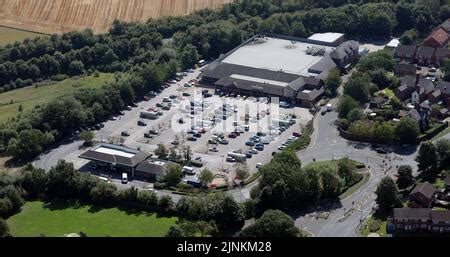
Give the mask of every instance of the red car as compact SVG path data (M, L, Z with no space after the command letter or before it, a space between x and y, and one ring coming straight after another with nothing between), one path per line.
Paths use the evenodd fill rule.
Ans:
M236 134L232 133L231 133L227 136L230 138L236 138L237 137Z
M293 136L297 137L301 137L302 135L302 133L300 132L293 132Z

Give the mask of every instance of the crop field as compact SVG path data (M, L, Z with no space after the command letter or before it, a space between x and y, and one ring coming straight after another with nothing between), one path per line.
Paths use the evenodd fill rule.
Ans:
M0 123L3 123L16 116L19 112L19 106L22 106L22 112L28 111L38 104L46 103L56 98L67 94L79 88L88 87L93 88L102 86L105 82L113 79L113 74L108 74L104 73L97 77L91 76L83 78L73 79L68 79L58 82L53 82L47 85L34 86L30 86L5 92L0 94Z
M154 213L142 212L138 212L130 210L121 210L117 208L96 209L95 207L87 205L83 206L73 206L63 203L56 203L46 204L40 201L27 202L23 207L21 212L11 217L7 221L13 236L22 237L46 236L55 237L61 237L66 234L83 232L92 237L102 237L106 236L119 237L160 237L165 235L170 227L179 221L178 217L167 217Z
M0 0L0 25L50 34L54 33L58 33L87 28L91 28L98 33L107 31L114 20L117 19L124 21L145 21L151 18L157 18L165 16L169 16L186 15L200 9L208 8L215 9L226 3L232 2L234 0L13 0Z
M17 41L21 42L26 39L31 39L40 36L45 36L45 35L37 33L21 30L10 28L0 26L0 46L3 46L7 44L16 42Z

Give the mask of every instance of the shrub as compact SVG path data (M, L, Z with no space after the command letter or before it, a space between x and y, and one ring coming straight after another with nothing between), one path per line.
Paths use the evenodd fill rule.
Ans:
M54 81L62 81L69 78L68 77L68 76L64 74L57 74L50 77L50 79Z
M374 232L378 231L381 227L382 223L381 221L374 219L376 220L372 220L369 224L369 230L370 232Z

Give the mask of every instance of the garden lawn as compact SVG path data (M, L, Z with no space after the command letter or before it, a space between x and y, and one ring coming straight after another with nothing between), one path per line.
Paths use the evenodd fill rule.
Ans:
M25 203L21 212L11 217L7 221L12 235L20 237L27 236L38 236L42 235L55 237L63 236L66 234L84 232L90 237L101 237L105 236L120 237L159 237L164 236L170 227L179 221L178 217L162 217L155 213L123 211L116 208L112 208L96 210L91 206L86 206L76 207L65 204L52 204L46 208L45 203L39 201L34 201Z
M29 111L38 104L44 104L58 97L69 94L80 88L97 88L103 85L105 82L113 80L113 74L106 73L102 73L98 76L100 77L90 76L84 78L68 79L58 82L52 82L46 85L32 86L28 86L23 88L11 90L4 93L0 93L0 124L8 121L8 119L16 117L19 112L19 107L21 104L24 112Z
M13 43L17 41L22 42L26 39L32 39L39 36L46 36L45 34L41 34L27 31L10 28L6 27L0 26L0 36L1 34L0 41L0 46L2 46L6 45L10 43Z

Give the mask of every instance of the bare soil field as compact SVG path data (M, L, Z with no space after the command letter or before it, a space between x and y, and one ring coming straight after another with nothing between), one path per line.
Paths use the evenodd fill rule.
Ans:
M157 18L165 16L169 16L186 15L200 9L208 8L215 9L226 3L232 2L234 0L0 0L0 25L4 26L49 34L58 33L87 28L92 28L96 33L106 32L112 23L116 18L123 21L145 21L151 18Z

